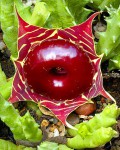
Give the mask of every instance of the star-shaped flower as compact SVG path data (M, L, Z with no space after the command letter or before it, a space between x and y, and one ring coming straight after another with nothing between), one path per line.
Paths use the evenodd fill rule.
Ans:
M18 15L19 24L18 47L19 55L16 61L15 60L16 71L13 83L11 98L8 100L13 103L19 101L23 101L27 100L36 102L47 108L53 112L54 114L64 125L69 126L66 120L69 114L81 105L88 102L88 100L97 96L100 94L107 98L114 100L103 88L103 80L100 67L102 56L98 56L95 51L94 41L92 33L92 20L100 13L96 13L89 17L84 23L64 29L48 29L41 27L34 26L27 23Z

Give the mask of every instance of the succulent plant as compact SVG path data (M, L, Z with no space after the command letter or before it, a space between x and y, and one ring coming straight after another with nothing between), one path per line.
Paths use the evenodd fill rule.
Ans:
M47 108L54 113L54 115L67 127L68 133L73 137L66 139L66 145L57 145L59 144L45 141L35 148L21 146L17 146L9 142L1 140L0 143L1 149L11 148L18 149L46 149L51 145L56 149L80 149L97 147L106 143L119 134L111 127L116 123L117 118L120 113L120 109L115 104L106 106L106 107L101 113L96 115L88 121L78 124L73 127L66 121L67 117L72 111L84 109L84 113L93 104L91 99L99 95L103 95L105 97L114 101L114 98L105 91L103 87L103 80L100 67L102 58L104 60L111 59L110 69L119 68L119 48L120 44L119 35L119 30L120 8L118 8L120 2L114 0L110 2L106 0L103 1L93 0L76 1L72 0L48 0L36 0L34 7L23 4L21 0L1 0L0 11L0 17L1 27L4 34L3 38L11 53L11 59L15 65L16 69L15 76L8 80L0 67L0 92L2 96L0 94L0 119L9 127L13 134L14 138L17 142L20 141L29 142L33 144L39 143L43 136L39 126L28 111L24 116L20 116L18 112L11 103L19 101L33 101L32 108L36 109L36 103ZM96 13L87 18L94 10L98 11L101 10L108 11L110 16L106 17L107 29L106 31L101 33L99 41L96 44L98 54L104 53L104 57L96 54L94 42L94 38L92 34L92 21L100 12ZM112 5L112 8L106 8ZM97 108L93 108L92 113L95 109ZM16 16L16 9L18 13ZM38 106L36 111L39 109Z

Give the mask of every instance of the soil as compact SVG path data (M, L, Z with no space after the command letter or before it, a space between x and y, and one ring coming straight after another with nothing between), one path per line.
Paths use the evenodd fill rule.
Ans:
M102 69L104 81L104 86L107 91L115 98L118 106L120 107L120 72L119 70L111 71L113 72L108 72L107 66L108 68L108 62L104 62L101 67ZM14 75L15 71L14 66L12 62L11 60L10 62L10 54L7 48L5 47L3 51L0 51L0 63L2 67L2 68L5 73L8 79ZM12 133L8 127L1 121L0 122L0 138L7 140L9 140L15 143L17 143L16 142L13 137ZM120 136L117 138L112 139L109 143L108 143L104 146L99 148L93 149L90 150L120 150ZM25 113L24 112L23 108L27 109L26 107L26 103L22 102L20 102L16 107L21 111L21 115ZM118 122L116 126L114 127L120 134L120 118L118 118ZM42 120L38 120L38 118L36 121L40 123L43 120L47 118L46 117L44 114L41 119ZM60 138L56 139L55 138L51 138L50 141L60 141ZM99 100L103 98L101 96L97 97L98 102ZM35 118L36 119L36 116L35 116L33 111L31 111L31 113ZM46 134L45 130L43 128L43 134ZM44 141L46 139L45 135L44 137ZM65 141L62 138L63 142ZM50 119L51 119L50 115L49 118Z

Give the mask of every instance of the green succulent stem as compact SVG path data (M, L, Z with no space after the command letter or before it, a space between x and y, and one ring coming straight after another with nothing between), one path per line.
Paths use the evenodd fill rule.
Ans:
M10 96L12 88L13 81L13 77L9 78L9 79L4 85L0 86L0 92L3 97L4 97L7 101Z
M38 125L28 111L24 116L20 116L18 112L13 106L12 104L7 101L0 95L0 118L11 130L14 136L15 140L24 140L33 142L37 142L41 141L42 137L42 133L40 129L39 130L39 125Z
M26 147L22 145L16 145L13 143L12 142L0 139L0 149L3 150L36 150L36 148L28 147Z
M68 138L68 139L67 143L68 147L77 149L92 148L94 148L103 145L109 141L114 137L118 136L118 133L114 130L112 128L113 125L116 124L117 121L116 120L117 118L120 114L119 108L115 105L117 104L113 104L105 107L103 111L99 114L96 114L93 118L86 122L81 123L74 126L79 130L68 129L68 133L72 136L74 137L72 138Z
M108 59L109 59L115 55L117 49L116 49L120 43L120 33L119 35L120 29L120 8L116 9L110 8L112 9L108 9L108 11L110 15L111 16L106 18L107 26L107 30L104 32L100 33L100 37L99 41L97 45L97 50L98 54L104 53L103 61L107 60Z
M2 70L1 65L0 68L0 92L3 97L7 100L9 97L11 93L12 85L13 81L13 77L12 77L8 79L7 79L5 74Z

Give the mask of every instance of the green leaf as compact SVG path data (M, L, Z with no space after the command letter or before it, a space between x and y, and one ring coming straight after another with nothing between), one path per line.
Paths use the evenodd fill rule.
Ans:
M81 131L84 135L84 132L92 132L102 127L106 127L105 128L113 126L117 121L116 120L116 119L119 115L119 110L116 104L114 104L106 106L102 112L98 114L96 114L93 118L86 122L83 122L79 124L76 124L75 126L79 131L80 133ZM68 133L72 136L74 136L78 134L78 132L77 130L69 129L68 128Z
M99 114L97 114L91 119L87 122L87 126L88 126L90 131L92 132L101 127L110 127L117 123L116 119L119 115L119 110L116 104L111 104L113 105L109 105L105 107L103 111Z
M60 144L59 146L59 150L74 150L72 149L67 147L66 145Z
M92 7L93 9L102 10L106 10L106 7L110 7L111 6L115 8L118 8L120 4L120 1L114 0L108 1L110 0L90 0L90 3L88 5Z
M0 87L7 83L6 75L5 74L2 70L1 65L0 66Z
M87 9L83 7L82 8L78 8L80 9L76 14L75 19L77 24L79 24L83 22L88 19L88 17L93 11L94 10Z
M58 144L57 143L45 141L46 142L41 143L40 146L36 147L39 148L36 150L49 150L47 149L52 150L60 150L58 148Z
M22 11L23 15L21 16L26 16L25 20L27 18L30 13L28 13L28 9L30 8L25 8L20 0L15 0L15 1L14 3L14 0L1 0L1 11L0 15L1 27L3 31L3 39L11 53L13 59L17 58L18 55L17 46L18 29L18 22L16 14L15 3L16 5L19 11Z
M14 138L17 139L24 139L24 140L26 139L24 133L23 135L23 130L21 121L20 120L20 116L16 109L14 108L12 104L7 101L0 95L0 109L1 107L0 112L0 117L3 122L5 122L6 125L9 126L14 135Z
M0 95L0 118L9 128L10 126L10 129L13 133L15 139L18 140L26 140L34 142L36 142L40 141L42 137L42 133L34 119L33 119L29 113L26 113L25 116L21 117L18 112L13 106L12 104L7 101Z
M37 150L48 150L49 147L49 150L74 150L70 148L65 145L62 144L58 145L58 143L46 141L45 141L41 143L40 146L37 147Z
M17 53L17 29L18 31L17 22L17 18L15 16L15 12L14 1L12 0L1 0L1 12L0 16L1 15L0 19L1 23L1 27L4 33L3 36L3 38L8 48L11 52L12 56L16 58L18 54Z
M84 138L79 134L78 133L75 137L71 138L68 138L67 144L69 148L70 147L76 149L92 148L98 147L103 145L108 142L115 136L117 135L117 132L112 129L111 127L107 128L103 128L103 127L101 128L96 130L92 133L90 134L86 134L85 138Z
M45 27L50 28L64 28L69 27L75 25L76 25L74 18L68 8L64 0L55 0L57 1L51 0L42 0L42 2L45 2L47 4L49 12L50 12L50 15L47 21L46 22Z
M103 0L101 4L99 6L100 10L102 10L106 9L106 5L107 7L111 7L111 6L115 8L118 8L120 4L120 1L113 0L111 1L107 0Z
M39 125L38 125L28 111L24 116L20 118L20 120L22 124L23 132L27 140L31 141L32 142L37 142L41 141L42 137L42 132L39 128Z
M17 146L11 142L0 139L0 149L3 150L17 150ZM19 149L22 150L22 147Z
M46 3L48 5L48 9L50 13L50 15L47 21L46 22L45 27L50 28L66 28L80 23L86 20L88 16L91 12L93 12L92 10L84 8L85 6L89 1L90 0L85 0L81 2L82 1L76 0L77 1L71 0L72 1L66 0L55 0L57 1L52 0L46 1L48 0L41 0L41 1Z
M28 147L27 147L20 145L19 146L12 143L12 142L0 139L0 150L36 150L36 148Z
M11 78L7 80L5 73L2 71L1 64L0 66L0 92L5 99L7 100L9 97L11 93L12 84L13 80L13 78Z
M24 4L20 1L22 0L14 0L15 2L15 4L17 8L17 10L19 14L24 20L30 24L38 26L44 26L44 25L50 14L50 12L48 10L46 3L37 1L35 4L35 5L32 9L32 6L30 6L22 5Z
M120 48L120 33L119 35L120 29L120 8L116 9L112 8L109 8L108 11L110 15L111 16L106 18L107 24L107 28L106 32L104 32L100 33L100 39L97 45L97 53L99 54L104 53L103 61L108 60L109 60L109 70L118 69L120 69L120 58L119 60L120 54L119 52Z
M6 83L3 84L5 85L0 86L0 92L3 97L4 97L7 101L10 96L12 87L13 79L14 78L10 78ZM0 79L1 79L1 78L0 77Z
M112 51L111 56L111 58L109 60L109 67L108 67L110 72L110 70L112 70L116 69L120 69L120 43L114 51Z
M109 60L109 70L120 69L120 54L119 54L117 55L116 55L112 58Z
M0 23L1 21L1 0L0 2Z
M87 19L89 14L94 11L91 11L93 10L87 9L85 7L85 5L91 0L82 0L84 1L76 0L70 0L72 1L68 0L64 0L66 1L66 4L69 10L74 18L74 19L77 24L81 23Z
M29 20L28 21L30 24L38 26L44 26L46 22L50 15L50 13L46 4L47 3L41 2L36 2L36 3L31 16Z
M116 51L115 51L118 46L120 43L120 33L119 35L120 31L120 8L118 9L114 9L113 8L109 9L109 11L110 17L108 17L106 18L107 24L107 30L104 32L100 33L100 37L99 41L97 45L97 53L99 54L104 53L103 61L104 61L111 58L112 57L114 56L112 55L116 53Z
M112 129L111 127L117 122L116 119L120 114L119 109L116 104L112 104L105 107L103 111L99 114L96 114L93 118L86 122L83 122L79 124L75 125L75 126L77 130L69 129L68 128L68 132L72 137L73 135L73 138L69 138L68 141L68 146L71 146L69 147L77 149L88 148L92 148L100 146L111 140L114 136L117 136L117 132ZM79 144L78 142L79 140ZM97 138L98 137L100 138Z

